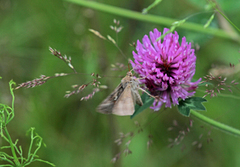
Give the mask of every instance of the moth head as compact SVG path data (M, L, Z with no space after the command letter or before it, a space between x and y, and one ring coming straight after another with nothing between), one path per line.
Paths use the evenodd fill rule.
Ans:
M133 75L131 71L129 71L128 73L127 71L127 76L132 77Z

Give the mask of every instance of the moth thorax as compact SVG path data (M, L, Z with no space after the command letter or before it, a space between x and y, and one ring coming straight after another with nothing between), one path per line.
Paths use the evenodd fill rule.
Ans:
M133 90L138 89L139 85L139 83L137 79L132 79L131 82L131 86Z

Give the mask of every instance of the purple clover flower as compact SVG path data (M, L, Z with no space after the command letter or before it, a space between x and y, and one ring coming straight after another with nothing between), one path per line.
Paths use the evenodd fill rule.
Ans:
M154 101L152 109L156 111L160 109L165 102L165 107L171 107L171 105L178 105L179 98L183 100L194 95L196 89L201 79L195 82L191 82L192 78L195 73L196 61L195 50L191 48L191 43L186 42L186 38L184 36L180 45L179 40L179 36L176 32L167 34L164 38L162 43L161 40L155 41L162 35L157 29L153 29L155 30L150 32L150 39L146 34L142 40L142 44L138 39L136 47L137 54L133 51L134 62L130 61L133 67L135 72L139 74L142 78L141 83L145 84L145 85L151 94L159 98ZM168 30L166 27L163 32L164 35Z

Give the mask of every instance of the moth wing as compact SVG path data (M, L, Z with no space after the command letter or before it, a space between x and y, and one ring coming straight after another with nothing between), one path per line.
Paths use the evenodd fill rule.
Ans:
M138 89L139 91L139 83L138 79L132 77L131 80L131 91L134 103L135 105L136 103L140 106L144 105L143 104L141 97L139 94Z
M116 101L121 95L124 90L124 86L121 82L110 95L97 107L97 111L104 114L112 114L112 110L114 105Z
M142 107L143 103L139 94L138 94L136 102L140 107L141 105Z
M140 106L144 105L143 104L141 97L139 94L138 89L134 89L133 91L132 89L132 96L134 100L134 105L135 103L138 104Z
M133 114L135 110L134 100L132 96L131 88L131 84L127 84L126 88L124 90L120 96L119 98L114 105L112 109L112 114L118 115L121 116L133 115Z

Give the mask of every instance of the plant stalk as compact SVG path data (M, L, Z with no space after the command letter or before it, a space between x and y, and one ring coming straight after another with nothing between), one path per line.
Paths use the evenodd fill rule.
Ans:
M195 117L204 122L211 125L216 128L221 130L222 131L233 135L237 137L240 137L240 130L229 126L222 123L216 121L203 115L196 111L192 110L191 111L191 115L195 116Z
M4 131L5 132L9 142L11 148L12 154L14 158L14 161L17 167L21 167L21 165L16 154L12 140L10 134L9 134L6 126L3 127Z
M100 3L94 1L78 0L66 0L66 1L78 4L79 5L83 6L97 10L104 12L113 14L124 17L142 21L147 22L164 25L167 26L172 26L173 23L180 20L178 20L164 17L148 14L145 15L139 12L129 10L113 6ZM198 32L215 36L223 38L228 39L234 40L240 43L240 39L239 35L237 35L233 37L223 30L209 27L210 28L204 28L204 25L189 22L185 22L185 23L179 26L179 28L181 28Z

